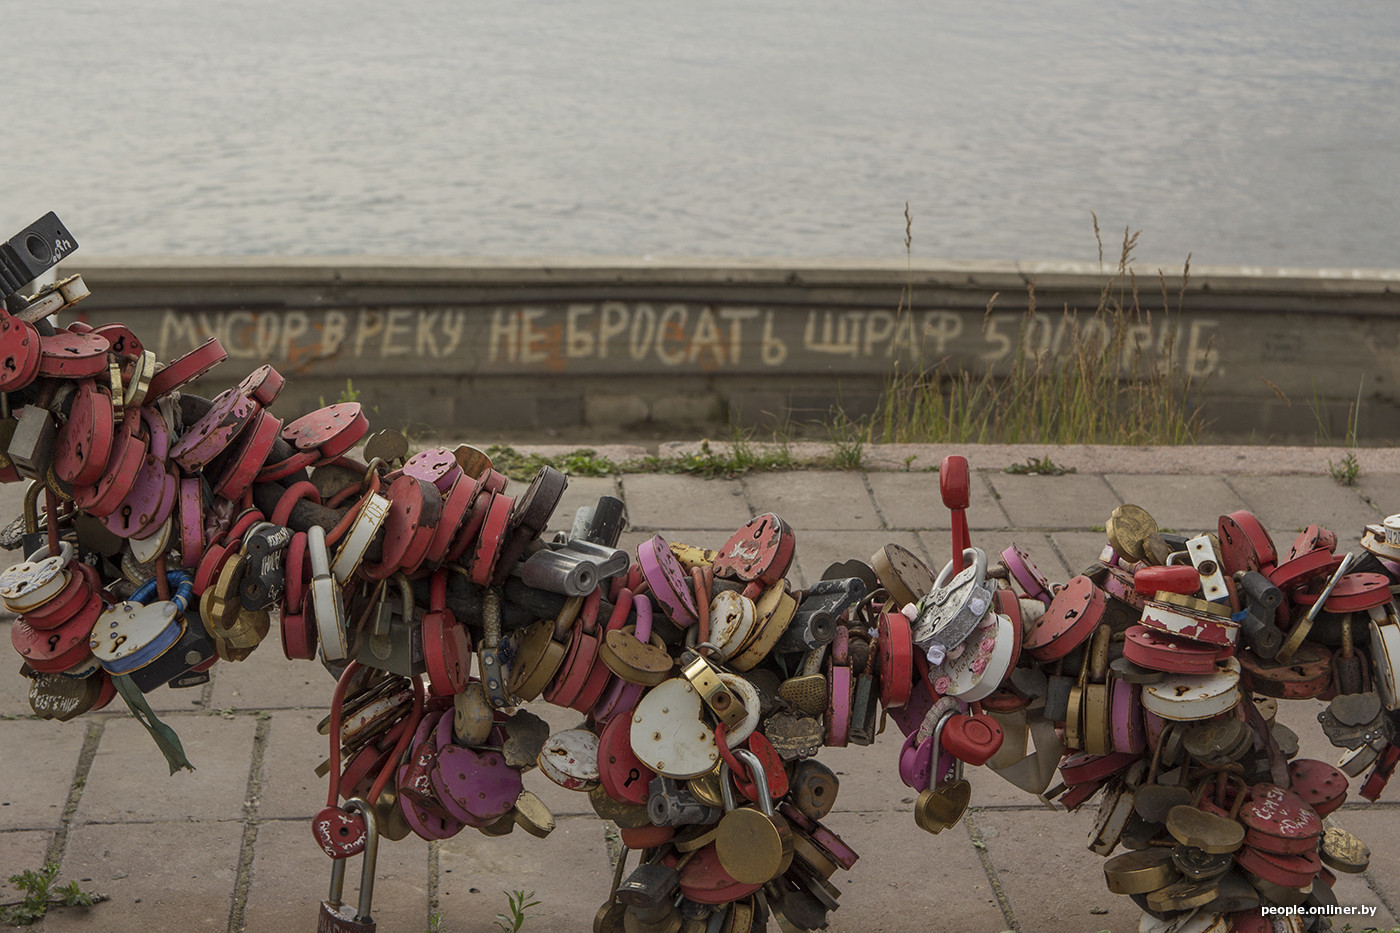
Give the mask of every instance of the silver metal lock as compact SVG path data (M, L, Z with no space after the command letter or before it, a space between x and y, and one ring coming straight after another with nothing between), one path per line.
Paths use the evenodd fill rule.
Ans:
M18 413L18 422L10 441L8 454L13 464L22 476L43 482L54 454L57 430L57 420L53 413L36 405L27 405Z
M403 573L394 574L395 592L386 592L376 617L386 619L382 629L377 623L362 641L356 658L361 664L407 677L414 677L426 672L422 640L422 627L409 580Z
M962 556L970 563L961 571L953 575L951 561L944 567L935 581L934 588L917 603L918 614L912 632L914 643L925 650L935 642L951 649L967 638L990 609L992 602L991 592L985 586L987 571L987 556L980 548L967 548Z
M534 588L569 596L583 596L591 592L601 581L626 572L629 559L625 551L579 539L570 539L558 547L539 550L518 566L517 571L523 582Z
M658 775L651 780L648 786L647 812L649 818L654 825L676 827L686 825L715 823L720 817L723 811L702 803L687 789L680 786L676 779L663 775Z

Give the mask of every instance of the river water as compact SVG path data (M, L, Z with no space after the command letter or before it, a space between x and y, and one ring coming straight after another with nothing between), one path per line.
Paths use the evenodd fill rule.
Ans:
M905 258L905 203L910 204L914 259L1096 259L1090 212L1097 212L1111 258L1125 226L1142 231L1137 257L1161 264L1199 263L1400 268L1400 5L1393 0L1209 0L1005 3L1000 0L794 0L469 2L465 0L233 0L219 4L168 0L0 0L7 138L0 152L0 229L6 237L48 209L57 210L83 245L81 256L307 254Z

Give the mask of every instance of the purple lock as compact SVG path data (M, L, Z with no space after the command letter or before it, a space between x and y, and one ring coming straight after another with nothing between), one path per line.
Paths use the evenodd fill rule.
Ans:
M458 463L453 453L447 449L439 447L427 449L412 456L405 462L401 473L432 484L441 492L446 493L463 473L462 467Z
M480 752L453 744L439 750L438 763L430 775L434 793L450 814L468 824L478 827L488 825L510 810L523 789L520 772L507 765L503 756L495 751Z
M227 390L215 399L207 413L186 431L175 443L168 453L186 473L195 473L230 446L260 408L257 402L232 390Z

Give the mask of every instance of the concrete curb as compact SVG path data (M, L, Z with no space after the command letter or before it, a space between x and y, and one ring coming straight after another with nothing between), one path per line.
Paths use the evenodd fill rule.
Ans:
M860 468L869 471L917 471L933 469L949 454L962 454L974 469L1002 470L1034 458L1049 458L1055 465L1081 472L1177 475L1229 473L1259 475L1328 475L1332 466L1340 464L1350 452L1356 457L1360 474L1400 474L1400 448L1189 446L1139 446L1025 444L1003 445L959 444L887 444L864 446ZM520 453L556 457L581 449L593 450L597 456L622 464L649 456L649 449L635 445L579 445L520 445L513 448ZM733 446L727 441L671 441L658 444L657 455L664 458L700 454L704 443L716 454L727 454ZM834 448L828 443L798 442L785 445L795 462L816 463L830 460ZM758 451L779 449L779 445L756 443L751 446ZM440 442L449 447L457 442Z

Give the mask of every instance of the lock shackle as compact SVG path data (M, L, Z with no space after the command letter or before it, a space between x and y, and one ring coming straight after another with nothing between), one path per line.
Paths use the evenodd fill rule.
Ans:
M933 730L932 767L932 789L936 789L943 783L940 762L943 752L941 739L945 726L954 716L961 715L960 711L955 708L946 711L940 716ZM961 780L963 776L963 761L954 754L954 770L953 781Z
M32 481L26 489L23 502L23 515L26 534L33 534L39 532L38 496L47 489L46 485L37 481Z
M416 603L411 584L407 575L401 571L397 571L391 578L397 585L402 606L402 612L406 621L411 621L411 613ZM445 584L443 591L445 603Z
M370 920L371 913L379 836L378 820L373 809L363 799L356 797L346 801L345 809L350 812L359 812L366 823L366 844L364 849L356 914L356 921ZM333 863L329 902L338 906L342 903L346 859L336 859Z
M985 580L987 575L988 561L986 552L982 549L975 547L965 547L962 552L963 560L971 560L974 571L974 579L980 581ZM954 570L955 561L948 561L940 571L934 582L935 588L945 586L960 570Z
M752 778L751 782L756 789L758 806L763 814L771 818L776 814L768 782L766 771L757 755L751 751L742 748L733 750L733 755L742 760L743 766L748 768ZM722 761L720 772L721 795L723 808L727 812L737 809L734 788L733 772L738 769L733 768L728 757Z
M330 739L330 759L328 807L337 806L339 796L341 750L340 743L344 699L350 682L363 666L357 661L351 659L342 672L332 696L329 727Z
M58 557L65 568L72 561L76 553L73 544L67 541L59 541L57 552L48 545L25 556L25 561L36 562L53 557Z
M170 599L176 606L177 611L181 613L185 612L193 595L194 584L192 575L182 570L166 571L165 578L167 585L176 588ZM147 605L158 600L158 580L153 577L144 583L129 597L129 601Z
M691 568L690 576L693 585L697 615L697 622L692 630L696 632L697 644L709 644L710 630L710 622L709 617L712 598L710 588L706 585L704 571L699 565Z

